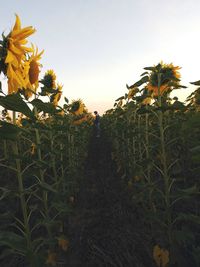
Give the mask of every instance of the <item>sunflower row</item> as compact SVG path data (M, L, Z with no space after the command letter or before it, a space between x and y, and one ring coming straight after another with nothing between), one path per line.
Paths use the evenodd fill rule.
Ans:
M186 103L179 101L177 97L171 97L170 93L176 89L187 88L181 84L180 67L162 62L154 66L146 68L139 81L130 86L127 85L128 92L116 100L113 108L107 111L103 118L104 127L112 143L112 156L116 163L118 174L123 182L125 190L128 194L134 210L137 210L137 217L142 225L146 225L145 229L141 227L141 235L145 232L147 239L142 241L148 244L146 251L154 260L156 266L198 266L200 262L197 255L200 247L198 240L199 222L200 214L198 194L200 186L199 180L200 152L199 148L200 106L199 99L200 95L198 87L188 98ZM193 85L200 86L199 80ZM185 236L191 236L190 241Z
M55 266L62 258L66 258L71 241L69 236L68 223L69 217L72 212L83 173L83 168L87 153L88 142L91 129L92 116L80 99L71 101L71 104L65 96L63 106L59 105L63 90L63 86L56 81L56 73L52 70L46 71L43 78L39 78L42 66L40 62L44 51L39 52L37 47L28 44L28 37L35 33L35 29L31 26L22 28L19 15L16 15L16 21L11 31L6 37L3 33L0 43L0 71L7 77L7 86L0 91L0 105L2 109L2 114L0 122L0 152L1 184L0 189L1 193L0 206L1 211L0 238L1 259L3 265L12 265L14 260L16 267L19 260L19 266Z

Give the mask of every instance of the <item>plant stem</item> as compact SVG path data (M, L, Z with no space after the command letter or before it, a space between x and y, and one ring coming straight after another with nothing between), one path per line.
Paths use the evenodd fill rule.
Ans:
M161 92L160 93L161 79L161 73L158 73L158 105L160 109L158 112L159 129L160 135L161 154L161 158L163 169L164 186L165 190L165 194L166 214L168 216L166 216L168 228L168 236L169 244L171 244L172 235L171 230L171 219L170 200L170 192L169 188L170 182L170 178L168 174L167 167L167 159L165 145L165 137L164 130L163 117L163 113L161 109L162 105Z
M44 189L42 193L42 197L44 208L44 213L46 218L45 218L49 223L50 219L48 205L48 192L45 190ZM42 160L41 149L41 144L40 137L38 129L35 129L36 139L37 153L38 159L41 163ZM40 166L39 170L40 180L43 184L45 182L44 175L44 173ZM47 222L46 227L49 239L52 240L52 235L51 228Z
M22 211L24 228L26 241L27 245L27 251L29 251L30 259L29 259L32 265L33 263L33 250L32 245L31 234L28 216L28 209L24 193L25 189L24 189L22 173L21 168L21 162L19 158L19 153L18 146L16 142L14 142L13 145L13 150L16 157L16 161L15 159L17 173L18 185L20 202Z

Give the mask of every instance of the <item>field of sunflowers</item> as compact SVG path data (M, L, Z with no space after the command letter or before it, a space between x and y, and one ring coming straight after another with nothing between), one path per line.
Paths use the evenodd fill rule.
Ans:
M48 70L40 77L42 66L40 61L44 51L39 51L37 47L29 43L27 38L36 32L33 26L22 28L20 18L16 14L16 21L11 31L6 35L2 34L0 42L0 70L2 80L7 81L7 87L0 80L0 106L1 110L0 129L0 262L2 267L42 267L47 266L104 267L200 267L200 261L200 140L200 81L193 82L194 90L184 103L175 97L169 95L174 89L187 90L181 83L180 68L171 64L160 63L150 67L145 67L141 77L131 85L127 85L127 92L116 100L113 108L107 111L101 118L101 138L95 138L93 134L93 117L80 99L70 101L62 95L62 85L56 81L56 73L52 70ZM65 104L58 105L62 96Z

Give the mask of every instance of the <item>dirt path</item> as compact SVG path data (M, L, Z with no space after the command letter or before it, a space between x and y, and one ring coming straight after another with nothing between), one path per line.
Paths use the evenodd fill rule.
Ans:
M122 188L121 180L115 172L115 165L111 158L111 147L109 142L105 136L98 138L93 137L91 140L85 171L85 176L82 182L74 217L70 220L72 238L71 248L69 252L70 258L70 267L109 267L113 266L117 267L152 266L144 250L142 242L143 238L142 233L138 233L136 229L139 228L139 222L136 217L138 211L133 211L128 194Z

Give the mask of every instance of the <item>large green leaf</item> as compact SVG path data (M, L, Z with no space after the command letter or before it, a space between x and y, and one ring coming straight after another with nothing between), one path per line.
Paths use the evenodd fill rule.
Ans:
M30 118L34 118L33 112L31 110L27 104L22 98L20 94L13 94L5 96L0 96L0 105L4 107L5 109L14 111L22 113L26 116Z
M55 114L57 112L55 107L52 103L46 102L46 103L39 99L35 99L31 101L31 104L35 107L36 107L38 112L44 111L42 112L50 114Z

